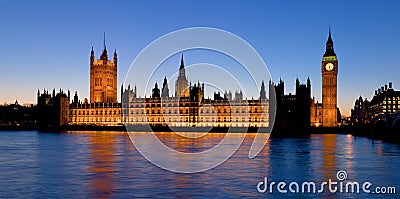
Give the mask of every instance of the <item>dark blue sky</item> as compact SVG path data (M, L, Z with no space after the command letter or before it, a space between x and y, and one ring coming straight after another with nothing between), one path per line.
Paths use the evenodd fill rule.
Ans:
M257 50L267 64L274 80L281 78L286 81L286 92L294 92L294 81L298 77L303 83L309 76L312 82L312 92L317 99L321 99L321 60L324 50L329 26L331 26L334 43L339 62L338 91L340 108L343 113L348 114L356 98L360 95L371 99L375 89L390 81L394 83L395 90L400 88L400 65L398 61L400 53L399 1L316 1L125 1L11 1L3 2L0 8L0 41L1 75L0 102L13 102L16 98L23 103L35 102L37 88L60 88L78 90L81 98L88 97L89 63L90 50L93 45L97 58L102 48L103 32L107 31L107 48L111 51L116 47L119 58L119 84L121 84L133 59L150 42L165 34L179 29L200 26L213 27L229 31L243 38ZM188 65L194 63L190 56L185 58Z

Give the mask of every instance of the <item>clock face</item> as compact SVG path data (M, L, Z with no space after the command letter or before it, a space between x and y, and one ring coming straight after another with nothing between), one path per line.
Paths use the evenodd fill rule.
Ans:
M328 71L330 71L334 69L334 67L333 63L328 63L325 65L325 69Z

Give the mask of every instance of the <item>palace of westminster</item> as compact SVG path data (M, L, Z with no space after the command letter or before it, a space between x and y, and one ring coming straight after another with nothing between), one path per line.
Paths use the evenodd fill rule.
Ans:
M326 45L326 50L322 60L322 103L315 102L311 95L311 84L309 78L304 86L296 79L296 94L284 95L284 84L282 80L276 85L270 81L267 89L262 81L258 99L244 99L241 91L234 92L234 97L231 92L225 92L222 97L219 92L214 94L213 99L207 99L204 95L204 83L189 84L185 72L183 53L180 63L178 77L175 83L175 94L171 95L166 77L161 86L155 83L150 97L138 97L136 87L128 86L124 89L121 85L121 99L118 103L117 92L118 88L117 81L118 58L115 50L112 59L109 60L105 43L100 59L96 59L93 47L90 56L90 98L80 101L76 92L72 99L69 91L50 92L45 90L41 93L38 89L37 97L39 121L39 125L44 128L51 127L76 126L107 126L144 125L148 124L157 126L186 127L269 127L270 122L269 114L270 110L269 99L272 94L271 90L275 90L276 100L276 110L275 127L307 128L311 126L336 127L340 118L340 113L337 107L337 85L338 63L334 49L330 30Z

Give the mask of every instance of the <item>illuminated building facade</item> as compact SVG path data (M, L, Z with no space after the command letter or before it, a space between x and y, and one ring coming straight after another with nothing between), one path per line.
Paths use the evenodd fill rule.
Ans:
M188 127L269 127L269 102L266 95L266 89L263 81L260 90L260 96L256 99L244 99L241 90L234 93L234 97L230 91L223 93L214 93L213 99L204 97L204 84L199 83L189 84L186 75L183 53L180 62L178 77L174 85L175 89L174 95L170 94L168 79L164 78L162 85L155 84L150 97L137 97L137 88L129 85L125 88L121 85L121 102L117 101L117 52L114 52L112 60L108 59L107 49L104 40L104 47L100 59L96 60L93 47L90 54L90 101L86 98L81 102L76 91L71 104L70 100L70 94L66 95L60 91L59 95L44 93L38 96L38 102L44 107L57 106L57 117L52 118L52 126L73 125L106 126L141 125ZM306 84L302 84L296 79L296 95L284 95L284 84L281 80L276 86L270 81L269 90L275 90L276 94L277 104L275 127L290 127L304 129L311 127L336 127L340 118L340 113L337 107L337 87L338 61L334 50L330 29L326 45L326 49L322 59L322 103L316 102L311 96L311 84L309 78ZM381 102L371 104L371 108L376 112L383 111L389 112L397 111L398 106L394 106L382 103L399 103L388 99L393 99L388 97Z
M262 82L259 99L244 99L241 91L235 93L234 99L230 92L226 92L222 97L220 93L214 93L214 100L204 98L204 84L199 83L189 86L186 78L184 62L182 55L179 75L176 84L176 97L169 96L169 91L167 79L164 79L163 86L161 91L157 83L155 84L150 98L137 98L136 87L133 90L130 86L122 92L123 112L123 119L125 124L134 125L139 125L148 124L161 126L184 127L269 127L268 107L268 103L264 82Z
M189 85L186 77L184 63L182 54L178 78L175 84L175 96L170 96L167 79L165 77L161 89L156 82L150 97L137 97L137 92L136 85L133 89L129 84L125 89L121 85L121 103L117 102L117 55L114 51L113 61L109 60L105 44L104 49L99 60L95 60L93 48L90 57L90 103L86 98L81 102L76 91L71 103L70 91L67 96L61 91L57 94L50 95L45 90L43 94L38 93L38 100L44 116L41 123L45 126L52 126L56 127L67 126L112 126L135 125L143 125L181 127L269 127L268 104L264 82L262 82L259 99L243 99L243 95L241 91L236 92L233 100L231 92L226 92L222 97L220 93L214 93L214 100L204 98L204 84L197 83L193 85ZM52 122L43 122L47 120Z
M371 117L375 117L380 114L391 114L396 113L400 111L400 91L395 91L392 86L392 82L389 82L389 85L384 85L386 86L382 87L376 91L374 96L368 105L368 110Z
M353 124L360 123L368 123L381 115L392 115L400 112L400 91L396 91L393 89L392 82L388 82L390 83L374 91L376 92L370 102L366 98L364 101L361 96L356 100L354 108L351 111L351 121Z

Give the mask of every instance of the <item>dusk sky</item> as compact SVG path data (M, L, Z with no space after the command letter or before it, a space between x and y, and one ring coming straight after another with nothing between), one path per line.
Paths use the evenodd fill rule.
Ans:
M396 90L400 89L400 64L398 60L400 56L400 22L399 1L314 1L114 1L5 1L0 8L0 45L1 68L0 79L0 103L13 103L17 98L20 103L36 103L36 89L69 89L73 92L77 89L81 98L89 97L89 58L91 47L95 49L96 58L99 58L103 45L103 32L107 33L107 48L110 56L115 48L119 59L118 84L122 84L132 62L139 52L151 42L163 35L183 28L198 27L212 27L232 32L245 40L255 48L264 60L275 82L281 78L285 81L286 93L293 92L297 76L304 83L309 76L312 84L312 94L321 102L321 61L328 35L328 27L332 27L332 35L339 62L338 89L338 104L343 115L348 115L357 97L372 98L375 89L391 81ZM192 54L184 57L187 64L194 64L202 59ZM179 66L179 59L176 60L176 71Z

